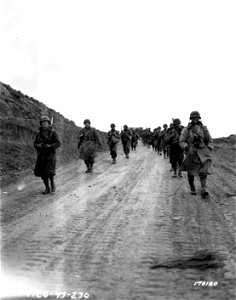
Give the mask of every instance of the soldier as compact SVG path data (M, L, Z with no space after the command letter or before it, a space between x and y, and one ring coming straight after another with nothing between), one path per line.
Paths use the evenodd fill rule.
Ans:
M150 148L151 145L152 147L153 143L153 133L151 132L151 128L147 128L146 136L147 140L147 144L148 146L146 147Z
M178 169L178 176L181 177L182 177L182 175L180 167L183 161L184 157L184 152L180 146L179 143L180 135L182 130L181 121L178 119L174 119L173 122L173 129L171 129L170 133L167 138L170 146L170 151L171 163L174 173L173 178L177 177L177 167Z
M158 134L157 139L157 151L159 155L162 155L162 150L161 135L161 128L159 125L157 129Z
M84 122L85 127L80 131L79 136L78 149L80 149L80 151L79 158L83 160L84 160L85 164L87 167L86 173L91 173L93 170L94 158L96 157L97 143L100 147L102 146L102 142L100 137L96 129L91 127L91 123L89 119L85 119Z
M139 136L135 131L134 129L132 132L131 145L131 147L132 151L136 151L137 143L138 145L138 141L140 138Z
M123 146L123 149L127 159L129 158L130 146L131 138L132 136L130 130L129 130L127 125L124 125L124 128L121 133L121 138Z
M155 152L157 152L158 137L158 135L157 128L154 128L153 133L153 144Z
M34 142L34 146L38 154L36 163L34 171L35 176L41 177L45 185L45 190L42 194L47 194L51 192L54 193L56 189L54 180L54 176L56 173L56 149L60 147L61 144L57 132L52 128L51 123L47 116L42 116L40 120L40 124L39 131L36 135ZM50 180L51 188L50 190L49 181Z
M167 134L168 125L166 124L163 125L163 130L161 132L161 140L162 150L164 155L164 159L166 159L168 156L167 145L165 141L165 136L166 138Z
M120 139L120 137L119 132L115 130L115 124L112 123L111 125L111 129L108 133L107 135L109 147L110 147L110 154L112 158L113 161L111 162L114 164L116 163L117 151L117 145Z
M156 152L161 155L161 134L160 136L161 132L161 128L159 125L158 127L154 129L153 134L153 138L154 148L155 152Z
M209 197L209 193L206 188L206 182L209 169L211 165L211 152L213 148L213 142L209 132L206 126L204 126L200 120L201 118L199 111L193 111L190 115L190 119L191 121L187 127L183 129L180 139L180 146L185 150L186 156L182 168L183 171L187 171L188 176L188 180L191 192L191 194L196 195L196 191L194 183L194 176L199 176L201 184L201 196L204 198Z

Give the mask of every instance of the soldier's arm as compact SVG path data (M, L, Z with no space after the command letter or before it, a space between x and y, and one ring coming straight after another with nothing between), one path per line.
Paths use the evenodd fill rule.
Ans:
M184 128L181 133L180 137L179 144L182 149L185 149L188 145L187 140L188 132L187 128Z
M79 149L81 145L84 138L84 133L83 128L79 133L79 138L78 145L78 149Z
M99 146L102 146L102 141L99 134L98 134L97 130L94 129L94 135L97 142Z
M61 143L58 135L56 131L54 129L52 135L53 140L52 138L53 143L51 145L52 148L54 148L54 150L60 147L61 145Z
M115 131L115 137L118 139L120 139L120 135L118 131Z
M206 144L209 149L212 150L213 148L213 141L208 129L206 128L208 127L204 126L206 137L205 136L207 143Z
M38 151L40 151L42 148L42 146L39 140L39 133L37 133L35 137L34 144L35 149Z

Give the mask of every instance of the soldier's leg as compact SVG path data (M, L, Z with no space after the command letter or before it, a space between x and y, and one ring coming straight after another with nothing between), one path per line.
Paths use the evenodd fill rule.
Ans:
M113 145L108 146L110 147L110 154L112 158L113 156L112 157L113 153Z
M42 179L45 185L45 192L44 190L43 194L47 194L50 193L49 180L48 176L43 176Z
M93 170L94 158L90 158L89 163L89 171L92 172Z
M123 147L124 154L126 154L126 142L124 142L122 143Z
M117 144L114 144L112 150L112 155L113 163L116 163L117 151Z
M49 179L50 179L51 188L51 192L55 192L56 189L54 179L54 175L50 175Z
M90 172L89 171L89 160L86 160L84 161L87 168L86 173Z
M173 151L172 156L171 162L172 168L174 172L173 177L177 177L177 164L178 158L176 154L177 153Z
M203 198L207 198L209 196L209 192L207 190L206 183L207 179L207 175L203 173L201 173L199 174L201 185L201 195Z
M130 142L128 141L126 145L126 158L129 158L130 146Z
M178 169L178 175L179 177L183 177L182 174L181 170L180 169L181 166L184 158L184 155L182 151L180 151L178 161L178 167L179 171Z
M188 176L189 187L190 185L191 194L196 195L197 194L196 191L194 183L194 175L193 175L189 173L188 172L187 178Z
M177 163L175 159L173 159L172 162L172 168L174 172L173 177L177 177Z

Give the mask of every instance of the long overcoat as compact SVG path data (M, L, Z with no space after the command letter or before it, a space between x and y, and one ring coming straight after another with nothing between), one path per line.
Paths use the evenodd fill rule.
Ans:
M60 147L61 143L57 133L55 130L50 127L49 126L46 130L41 127L40 126L39 131L36 135L34 143L34 146L37 151L37 159L34 171L35 176L40 177L55 175L56 173L56 152L55 150ZM45 146L47 145L51 145L49 147Z
M78 148L80 148L80 151L79 158L85 161L87 160L94 159L96 156L97 149L97 145L101 146L102 144L101 138L100 137L95 128L92 127L88 128L84 127L80 132L79 137L79 141Z
M117 155L117 146L120 139L120 135L118 131L114 130L110 130L107 134L108 143L110 148L110 153L114 159Z
M182 170L196 176L200 174L207 175L212 162L211 157L211 151L213 148L213 142L210 134L206 126L203 126L200 121L199 124L195 124L190 123L188 126L183 129L181 135L179 144L183 149L187 146L189 146L189 149L187 153L183 163L181 167Z

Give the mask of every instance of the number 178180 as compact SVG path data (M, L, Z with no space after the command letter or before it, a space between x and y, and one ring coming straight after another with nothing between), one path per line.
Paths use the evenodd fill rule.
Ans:
M214 287L218 285L218 282L209 281L211 282L205 281L196 281L194 284L194 286L213 286Z

